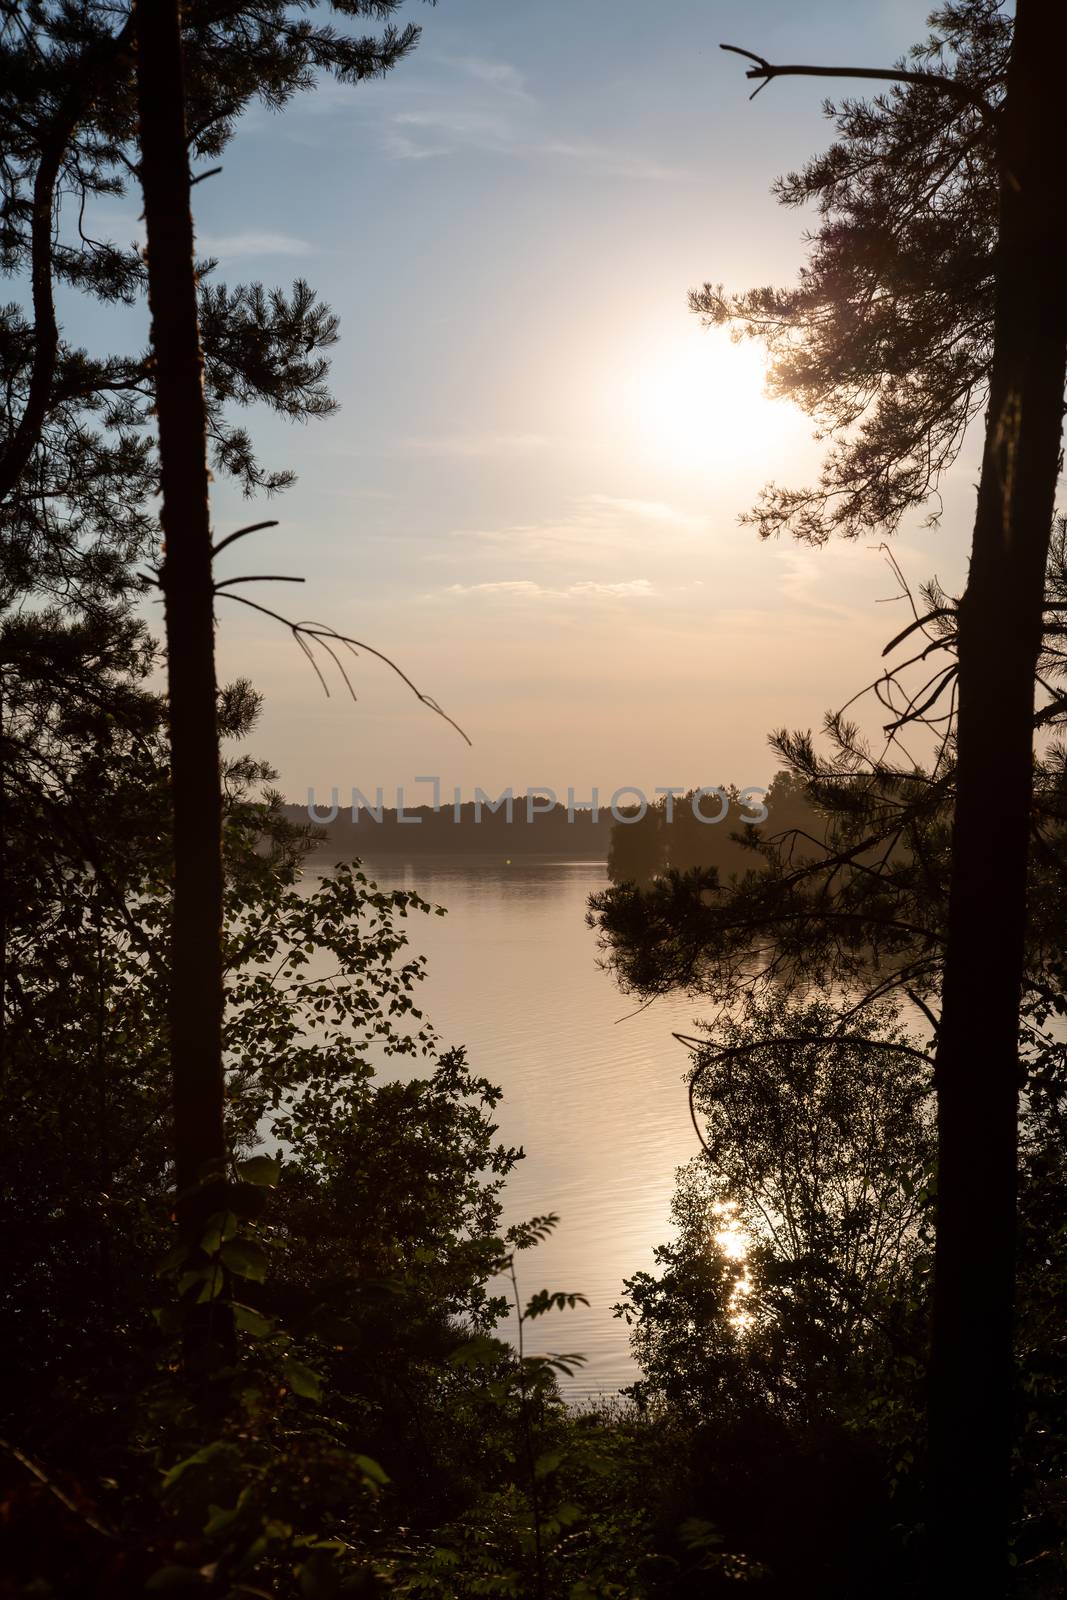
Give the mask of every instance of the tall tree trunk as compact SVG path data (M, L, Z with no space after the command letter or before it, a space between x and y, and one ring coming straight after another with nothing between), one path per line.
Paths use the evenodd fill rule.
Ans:
M221 951L222 915L221 807L206 430L182 75L179 0L138 0L136 11L142 185L144 198L165 540L162 585L165 602L175 873L171 961L170 1043L173 1080L174 1140L179 1225L184 1243L196 1254L208 1214L219 1208L226 1160L221 1032L223 1000ZM229 1339L228 1316L220 1310L206 1316L194 1341L202 1360L225 1352Z
M957 797L952 851L948 939L937 1061L939 1161L930 1417L930 1458L935 1565L941 1590L974 1596L1006 1593L1010 1455L1014 1428L1013 1323L1017 1153L1018 1045L1032 795L1034 679L1040 642L1046 565L1059 463L1067 344L1067 300L1063 285L1067 246L1067 164L1062 125L1062 71L1067 52L1067 10L1060 0L1018 0L1012 55L1000 124L1000 209L993 363L986 437L968 582L960 609Z

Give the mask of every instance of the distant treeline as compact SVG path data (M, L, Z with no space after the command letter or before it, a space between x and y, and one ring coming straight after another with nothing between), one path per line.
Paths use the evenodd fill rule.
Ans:
M767 791L741 791L734 785L721 785L717 791L689 791L671 798L661 797L642 810L638 804L617 808L625 820L617 820L605 803L595 817L591 809L556 804L546 808L544 799L516 795L511 805L468 802L454 805L404 807L402 821L396 808L342 808L333 820L314 823L322 848L370 858L385 854L419 855L484 854L508 857L549 854L580 859L607 859L612 881L646 885L665 870L715 866L721 874L742 873L759 863L733 836L751 829L763 835L795 829L821 834L821 823L794 777L780 772ZM310 821L307 806L291 804L284 808L289 821L299 826ZM768 813L761 822L751 821L763 808ZM320 817L330 809L324 805L317 808Z
M825 823L806 797L803 785L790 774L781 771L762 795L723 784L719 789L731 800L720 822L701 821L700 816L713 817L724 807L712 795L693 806L694 790L672 799L668 821L668 800L663 796L642 815L612 827L608 860L609 875L614 883L632 882L644 888L665 871L716 867L722 879L757 868L761 860L735 836L753 834L763 838L781 835L795 829L810 837L822 839ZM768 815L759 823L751 820L763 806Z
M602 808L595 822L591 810L575 808L571 813L561 803L544 810L544 800L535 800L532 811L525 796L515 796L509 815L504 805L493 811L484 803L467 802L456 808L449 802L436 811L430 806L404 806L404 821L399 821L397 808L382 807L377 811L342 809L332 822L315 824L324 848L368 858L384 854L422 855L483 854L509 856L557 854L580 859L605 859L609 852L613 821L609 808ZM290 820L301 825L309 820L307 806L288 805L285 809Z

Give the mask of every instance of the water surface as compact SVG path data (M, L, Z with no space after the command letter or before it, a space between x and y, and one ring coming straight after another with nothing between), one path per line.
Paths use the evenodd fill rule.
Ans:
M446 1045L466 1045L470 1069L504 1089L498 1112L499 1138L526 1151L505 1192L505 1224L554 1210L561 1222L549 1241L520 1257L522 1297L541 1289L584 1292L591 1305L545 1316L529 1326L529 1349L583 1352L587 1363L563 1388L572 1396L614 1392L637 1376L624 1323L611 1315L626 1276L652 1265L652 1247L670 1237L668 1217L675 1170L699 1148L689 1119L683 1076L689 1058L671 1032L692 1030L694 1003L667 999L639 1012L597 965L596 936L584 923L587 896L607 883L605 863L451 856L406 862L397 856L365 861L364 869L382 888L407 888L448 909L448 916L407 919L412 950L428 957L428 972L417 1002ZM309 858L305 882L330 871L332 857Z

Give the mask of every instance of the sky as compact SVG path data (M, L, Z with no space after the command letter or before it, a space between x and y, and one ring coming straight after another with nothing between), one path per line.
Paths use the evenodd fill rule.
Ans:
M271 515L280 527L239 542L223 559L226 577L249 571L303 574L307 583L242 591L295 617L318 619L387 653L468 732L470 748L372 656L351 662L356 704L325 661L329 699L286 631L237 605L219 605L219 676L249 676L266 698L251 748L275 765L288 798L359 788L428 799L416 777L437 776L446 792L546 786L583 800L624 786L765 784L777 766L766 739L775 727L811 728L879 673L881 645L907 621L877 535L816 550L789 541L765 543L737 520L767 480L804 485L820 460L808 418L764 396L759 351L702 328L687 308L687 290L709 279L736 288L794 280L812 218L777 205L770 184L829 142L819 83L779 79L750 104L743 63L718 51L722 40L777 58L888 64L924 33L927 5L906 0L789 0L443 0L407 10L425 28L417 51L382 82L348 88L329 83L277 115L255 107L243 117L220 174L194 188L199 247L220 259L217 279L285 285L306 276L341 318L331 380L340 411L303 427L255 414L251 426L267 465L293 467L298 483L267 506L216 483L212 510L218 535ZM936 572L951 589L963 581L978 467L973 440L949 480L940 530L914 516L894 539L894 556L915 586Z

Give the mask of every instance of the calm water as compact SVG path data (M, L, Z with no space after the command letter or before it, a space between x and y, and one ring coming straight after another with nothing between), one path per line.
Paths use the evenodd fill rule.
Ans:
M587 1363L563 1388L570 1394L613 1392L636 1377L625 1324L610 1313L627 1275L652 1265L652 1247L670 1237L668 1214L675 1170L697 1151L682 1080L688 1057L671 1030L691 1031L694 1008L690 1002L660 1001L639 1014L596 963L595 935L584 923L587 895L608 881L603 863L529 861L510 865L478 858L426 859L407 864L397 857L367 862L364 870L384 888L405 887L448 909L448 916L408 919L412 950L428 957L428 974L418 1002L446 1045L466 1045L471 1069L503 1088L498 1137L526 1151L505 1192L505 1223L554 1210L561 1221L551 1240L520 1257L523 1298L541 1288L586 1293L590 1307L550 1314L529 1326L529 1349L584 1352ZM310 858L304 881L328 872L331 860Z

